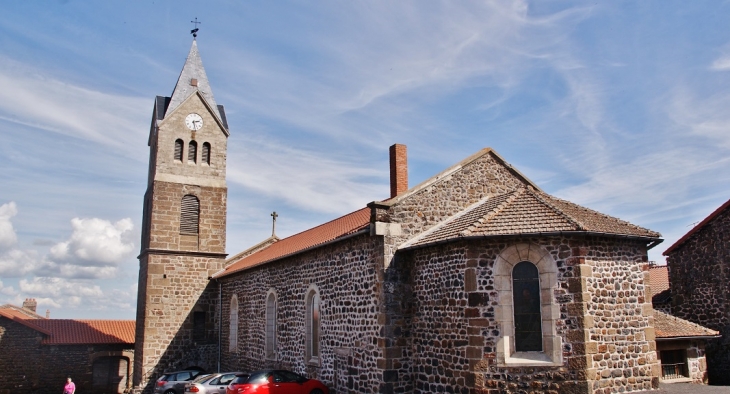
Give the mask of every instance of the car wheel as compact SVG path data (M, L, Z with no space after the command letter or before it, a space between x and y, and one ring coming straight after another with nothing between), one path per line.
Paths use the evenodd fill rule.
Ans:
M168 390L163 393L165 394L178 394L173 390Z

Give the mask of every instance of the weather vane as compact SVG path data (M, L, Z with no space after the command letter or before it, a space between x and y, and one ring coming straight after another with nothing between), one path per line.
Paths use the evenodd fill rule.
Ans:
M197 33L199 30L200 29L196 26L199 24L201 24L201 22L198 22L197 18L196 16L194 21L191 21L191 23L193 23L195 27L192 31L191 29L191 33L195 39L197 37Z

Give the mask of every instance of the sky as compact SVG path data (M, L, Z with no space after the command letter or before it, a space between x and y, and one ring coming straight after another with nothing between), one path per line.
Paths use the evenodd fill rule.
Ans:
M217 103L225 106L230 130L227 173L228 193L227 253L234 254L271 236L271 211L278 212L276 235L285 237L389 197L388 147L397 142L408 146L409 184L414 186L485 147L491 147L546 192L661 233L666 241L649 251L649 260L664 263L662 252L730 197L730 1L396 1L102 1L69 1L3 2L0 37L0 303L21 304L25 298L36 298L41 315L48 309L52 318L135 319L142 202L147 180L148 135L155 95L170 96L189 50L194 17L201 21L197 43Z

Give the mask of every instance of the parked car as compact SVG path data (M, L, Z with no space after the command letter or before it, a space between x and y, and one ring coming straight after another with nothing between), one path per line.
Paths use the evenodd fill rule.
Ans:
M193 393L198 394L226 394L226 386L234 380L237 375L241 375L243 372L224 372L222 373L217 373L206 375L200 375L193 380L185 384L184 389L185 394Z
M154 394L184 394L184 387L187 382L204 373L198 370L182 370L184 371L179 371L164 373L156 382L154 390Z
M235 379L229 384L226 390L226 394L329 394L329 389L321 382L315 379L309 379L293 372L284 370L263 370L245 374L237 375Z

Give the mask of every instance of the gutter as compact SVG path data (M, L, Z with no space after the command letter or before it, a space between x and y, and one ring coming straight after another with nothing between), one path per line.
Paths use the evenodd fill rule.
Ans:
M518 233L513 234L483 235L459 236L455 238L451 238L422 244L397 248L397 250L413 250L462 240L479 239L489 239L529 237L567 236L597 236L615 238L622 238L636 240L643 240L648 242L647 248L650 249L664 241L659 238L615 234L602 232L580 231L559 231L555 232Z
M674 337L662 338L655 338L656 341L669 341L676 340L697 339L713 339L720 338L723 336L718 334L716 335L709 335L687 336Z

